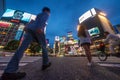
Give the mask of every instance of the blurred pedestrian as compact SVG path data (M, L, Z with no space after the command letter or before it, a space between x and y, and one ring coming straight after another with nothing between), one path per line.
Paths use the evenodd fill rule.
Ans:
M104 32L105 37L106 35L106 40L105 38L104 43L109 43L109 49L111 54L112 54L116 53L114 49L117 45L118 46L120 47L120 34L110 34L110 33L106 31L107 32Z
M35 21L31 21L28 25L27 23L27 27L25 28L26 34L25 32L24 37L22 43L19 48L18 48L8 64L1 77L2 79L3 80L13 80L20 79L26 76L26 73L24 72L18 72L19 64L20 61L23 56L24 51L25 51L30 43L34 40L40 44L42 48L42 58L43 56L42 68L40 69L44 70L51 66L51 63L49 62L47 49L46 48L46 40L44 32L44 29L46 25L46 23L49 17L50 13L50 9L48 7L45 7L42 9L42 13L39 13L36 18Z
M92 65L92 58L90 50L91 41L90 36L86 27L86 26L81 24L81 26L79 23L78 28L78 36L80 39L80 43L81 47L83 47L85 51L86 57L87 55L88 63L87 65L90 66Z

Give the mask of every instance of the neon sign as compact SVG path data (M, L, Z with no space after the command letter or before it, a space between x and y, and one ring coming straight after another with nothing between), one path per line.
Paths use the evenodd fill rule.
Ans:
M11 26L11 23L5 22L1 22L0 20L0 27L2 27L7 28Z

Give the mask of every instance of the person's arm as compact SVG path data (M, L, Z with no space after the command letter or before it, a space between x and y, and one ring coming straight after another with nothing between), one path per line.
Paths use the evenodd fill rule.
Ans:
M110 39L111 35L109 34L104 41L104 43L108 43Z

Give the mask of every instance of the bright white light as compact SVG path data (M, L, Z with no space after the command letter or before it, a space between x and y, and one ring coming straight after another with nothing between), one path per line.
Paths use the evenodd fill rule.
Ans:
M90 11L91 10L88 11L82 15L79 19L79 23L81 23L88 18L90 18L92 15Z
M98 13L103 16L105 16L107 15L103 12Z
M32 15L31 18L33 20L37 19L36 18L36 15Z
M93 16L97 14L94 8L92 8L91 11Z

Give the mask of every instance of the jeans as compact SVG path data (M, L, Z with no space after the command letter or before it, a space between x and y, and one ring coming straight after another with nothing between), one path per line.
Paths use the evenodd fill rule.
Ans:
M28 32L24 34L24 38L21 45L19 47L16 51L15 53L8 64L5 70L4 69L4 73L13 73L17 72L17 71L19 67L19 63L21 59L23 56L24 52L28 47L30 43L34 40L34 38L31 34L31 33ZM42 64L44 65L48 64L48 60L49 62L48 58L48 54L46 46L46 41L44 33L38 34L36 33L37 38L39 42L37 42L41 45L42 49Z

